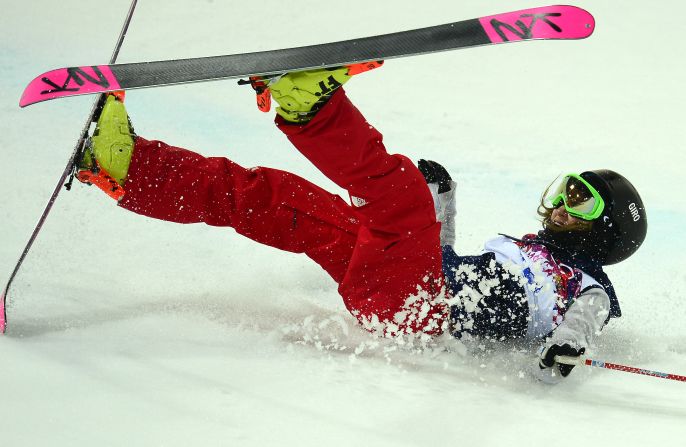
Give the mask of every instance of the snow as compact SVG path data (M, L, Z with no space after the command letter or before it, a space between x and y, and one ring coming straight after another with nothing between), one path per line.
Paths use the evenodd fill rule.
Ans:
M486 352L444 337L430 346L393 344L364 333L345 310L330 278L307 259L244 241L230 229L177 225L145 219L119 209L96 189L79 185L61 194L15 284L10 299L8 333L0 339L0 444L9 446L64 445L374 445L383 446L446 445L683 445L686 434L686 384L600 369L577 368L564 383L552 387L536 382L529 373L535 355L512 344ZM561 172L608 167L622 173L636 185L647 205L651 229L644 245L633 258L609 269L625 315L611 322L590 354L597 359L686 375L685 239L679 235L686 222L683 171L685 152L682 25L686 4L671 0L651 6L634 0L619 3L576 1L595 15L598 29L590 39L574 42L531 42L390 61L381 69L355 77L346 90L394 152L441 161L458 181L457 252L476 253L486 239L500 232L517 235L537 229L535 210L541 191ZM0 54L0 157L0 279L8 277L68 158L93 98L64 99L21 109L16 105L26 83L39 73L57 67L107 62L127 8L126 2L104 2L85 8L83 2L13 2L2 0ZM118 61L126 62L223 54L296 46L414 28L534 6L529 0L403 2L349 0L343 3L261 1L257 4L211 1L140 1ZM251 90L228 81L129 92L126 104L139 134L213 155L225 155L244 165L264 165L292 171L343 194L292 149L271 123L272 116L256 111Z

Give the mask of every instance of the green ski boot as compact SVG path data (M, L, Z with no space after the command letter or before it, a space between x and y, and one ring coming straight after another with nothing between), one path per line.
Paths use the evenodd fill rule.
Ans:
M269 80L268 87L274 100L280 105L275 111L286 120L293 123L305 123L311 120L319 109L325 104L334 92L351 78L348 67L333 69L324 69L308 71L294 72Z
M94 133L90 141L90 145L86 150L78 166L82 169L94 170L93 157L97 163L97 167L103 170L121 186L125 183L134 147L134 134L123 102L113 95L108 95L106 101L96 125Z

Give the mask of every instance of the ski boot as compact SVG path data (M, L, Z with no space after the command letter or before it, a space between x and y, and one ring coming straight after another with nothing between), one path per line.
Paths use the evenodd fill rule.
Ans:
M333 93L350 79L347 67L341 68L288 73L279 77L270 79L268 84L272 97L279 105L275 111L288 122L303 124L310 121L321 107L326 103Z
M135 136L123 102L123 94L114 95L110 94L106 98L105 103L99 116L93 136L89 140L79 164L79 171L76 177L82 182L95 185L117 200L123 196L124 192L122 187L125 182L134 146Z
M353 76L380 67L384 61L371 61L342 67L293 72L278 76L270 77L253 76L247 81L241 80L238 84L250 84L256 92L258 109L264 112L270 111L271 97L280 105L276 108L276 113L291 123L303 124L309 122L321 107L326 103L336 90L348 81Z

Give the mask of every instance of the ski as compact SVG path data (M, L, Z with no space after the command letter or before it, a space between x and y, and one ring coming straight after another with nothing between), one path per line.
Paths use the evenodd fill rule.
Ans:
M52 207L68 177L74 173L75 169L76 161L79 160L84 149L92 123L97 120L105 100L106 95L100 94L95 100L87 119L66 166L44 210L15 266L5 287L0 295L0 334L4 334L7 326L7 314L6 309L9 292L13 282L44 223ZM113 65L117 58L130 24L137 2L137 0L132 0L113 52L110 61ZM70 188L71 180L66 184L68 190Z
M407 31L323 44L276 50L219 56L148 62L70 67L49 71L37 77L27 86L20 100L21 107L56 98L121 90L244 77L275 75L292 71L351 65L372 61L391 59L471 47L527 40L570 39L584 39L593 33L595 25L593 16L581 8L565 5L554 5L511 12Z

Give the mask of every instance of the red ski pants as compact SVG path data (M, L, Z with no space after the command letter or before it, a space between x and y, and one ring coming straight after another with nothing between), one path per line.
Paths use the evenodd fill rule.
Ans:
M381 134L370 126L340 89L312 120L305 126L288 124L277 118L277 125L301 153L334 182L366 204L353 208L343 200L302 178L284 171L261 167L246 169L225 158L205 157L185 149L169 146L161 142L137 139L121 206L134 212L155 218L182 223L203 222L210 225L232 227L239 233L258 242L291 252L304 253L325 269L339 285L339 291L348 310L369 329L391 335L414 332L439 334L445 317L445 307L439 300L443 280L439 235L441 226L436 221L431 195L421 174L410 160L401 155L389 155L384 148Z

